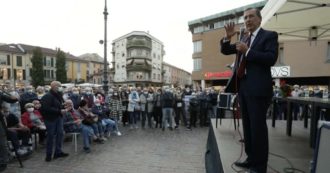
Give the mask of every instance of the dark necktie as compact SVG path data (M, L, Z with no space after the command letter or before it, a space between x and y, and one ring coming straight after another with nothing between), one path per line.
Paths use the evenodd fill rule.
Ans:
M237 71L237 75L240 79L241 78L244 76L246 65L246 61L245 54L242 54L240 58L239 65ZM252 34L251 35L250 34L245 42L247 43L248 49L250 46L251 38Z

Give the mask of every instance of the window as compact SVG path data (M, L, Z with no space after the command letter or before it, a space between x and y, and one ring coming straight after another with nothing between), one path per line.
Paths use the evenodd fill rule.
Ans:
M203 26L197 26L199 27L195 27L193 30L193 33L198 33L203 32Z
M202 59L201 58L197 58L193 60L193 69L194 71L198 71L201 70L202 64Z
M54 59L52 58L50 58L51 62L51 67L54 67Z
M221 21L214 23L214 27L215 29L224 27L224 21Z
M81 66L80 62L75 63L77 64L77 72L80 73L81 71Z
M209 29L214 29L214 23L210 23L212 24L209 24Z
M11 65L11 62L10 55L7 55L7 65Z
M14 78L18 80L23 80L25 72L24 70L20 69L14 69Z
M153 79L156 79L156 75L157 74L153 73Z
M6 79L11 79L12 78L11 73L11 69L9 68L8 67L7 72L8 76L7 74L8 78Z
M44 70L44 77L49 79L50 77L51 79L51 74L50 70Z
M141 55L142 57L143 53L141 49L137 49L136 51L136 55L140 57Z
M7 57L3 55L0 55L0 65L7 65Z
M202 41L194 41L193 43L194 49L194 53L201 52L202 50Z
M44 66L51 67L51 58L49 57L44 57Z
M22 67L22 56L16 56L16 66L21 67Z
M160 80L160 74L157 75L158 80Z

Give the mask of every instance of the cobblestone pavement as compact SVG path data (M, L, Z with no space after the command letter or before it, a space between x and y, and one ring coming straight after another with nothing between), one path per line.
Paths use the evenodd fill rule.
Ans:
M159 129L144 129L130 130L126 127L122 127L120 131L124 134L119 137L112 135L110 139L103 144L92 144L92 152L87 154L82 151L82 138L78 137L78 152L74 153L74 145L70 142L64 142L64 151L70 153L70 157L53 160L49 163L44 161L45 155L45 148L38 148L28 159L23 162L25 168L19 168L18 162L9 163L6 173L96 173L205 173L205 168L204 155L206 147L208 128L196 128L191 131L186 131L183 126L176 130L170 131L167 129L163 132Z

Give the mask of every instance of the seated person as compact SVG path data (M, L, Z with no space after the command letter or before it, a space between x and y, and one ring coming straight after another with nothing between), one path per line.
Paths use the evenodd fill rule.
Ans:
M99 130L97 122L98 120L98 116L89 111L88 105L86 100L81 100L80 105L79 103L78 114L79 112L81 119L82 117L82 125L88 126L92 128L96 137L95 139L94 137L94 141L99 143L103 143L104 139L103 141L101 134L104 131L100 132Z
M65 133L69 133L80 132L80 128L81 120L79 116L78 116L76 112L73 108L73 104L72 100L68 100L70 99L64 101L64 107L67 111L65 115L63 117L63 124Z
M19 155L24 155L30 152L31 151L29 143L30 136L30 132L29 128L20 123L18 117L17 117L13 114L9 112L8 108L4 107L2 108L2 112L5 118L7 129L7 139L12 142L13 147L16 148ZM20 144L19 140L22 140L22 146L20 146Z
M88 153L91 151L90 148L90 140L91 136L94 140L97 140L97 136L95 135L92 127L88 125L81 123L82 121L77 113L73 108L73 102L69 99L65 101L64 106L64 107L66 110L67 111L63 118L64 124L64 129L66 133L81 132L83 137L83 142L84 146L83 148L86 153Z
M46 127L43 121L43 119L39 111L34 109L34 104L32 103L28 103L23 107L25 108L25 112L22 114L21 119L23 125L27 126L30 130L30 131L37 132L39 135L39 144L44 145L44 141L46 134Z
M98 123L102 123L100 124L105 127L104 129L104 133L106 137L110 137L110 134L112 130L113 129L117 126L116 125L115 121L111 120L106 114L107 110L107 108L101 105L101 101L99 99L95 99L94 106L92 108L92 113L98 115L99 119L98 118Z
M33 100L32 102L34 106L34 110L36 110L40 112L41 104L39 100Z

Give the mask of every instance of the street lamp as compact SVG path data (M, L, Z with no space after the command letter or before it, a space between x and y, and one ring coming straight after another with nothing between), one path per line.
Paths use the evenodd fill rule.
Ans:
M108 93L108 70L107 53L107 14L108 16L107 7L107 0L105 0L105 6L103 14L104 14L104 40L105 41L100 41L101 45L102 43L103 42L104 46L104 77L103 81L104 85L103 86L104 94L107 95Z

